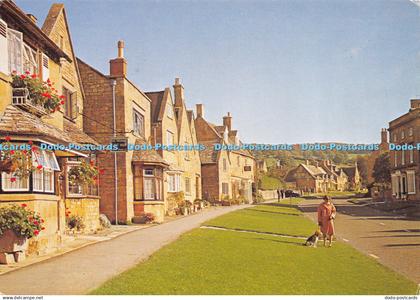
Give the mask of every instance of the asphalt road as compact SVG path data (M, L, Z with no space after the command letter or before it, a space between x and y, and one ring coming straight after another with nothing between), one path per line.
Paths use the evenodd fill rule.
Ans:
M357 249L376 259L384 265L404 275L417 283L420 283L420 219L410 218L376 210L366 206L353 204L344 199L335 199L333 200L338 212L335 224L336 232L338 239L348 243ZM323 200L311 200L304 200L299 206L309 218L316 220L316 210L318 205Z

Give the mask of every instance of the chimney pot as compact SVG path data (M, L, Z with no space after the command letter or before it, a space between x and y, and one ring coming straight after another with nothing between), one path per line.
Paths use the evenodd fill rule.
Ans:
M118 41L118 58L123 58L124 56L124 47L125 45L123 40L119 40L121 41Z
M178 77L176 78L175 79L175 85L179 85L180 83L180 78Z

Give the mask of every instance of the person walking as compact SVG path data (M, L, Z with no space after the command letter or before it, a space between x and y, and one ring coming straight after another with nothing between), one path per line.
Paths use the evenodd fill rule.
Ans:
M332 247L332 240L335 233L334 224L334 220L336 216L336 209L331 201L331 197L325 195L323 199L324 201L319 205L317 210L318 216L318 224L323 235L324 245L326 247L326 238L329 242L328 247Z
M281 194L280 189L277 189L278 202L280 202L281 196Z

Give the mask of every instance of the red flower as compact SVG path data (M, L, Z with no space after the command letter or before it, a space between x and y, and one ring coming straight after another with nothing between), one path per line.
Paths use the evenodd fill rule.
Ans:
M10 136L6 136L5 139L7 142L11 141L11 137Z
M40 170L44 167L42 165L38 165L37 168L39 170Z
M9 152L13 155L16 153L14 152L16 151L12 150Z
M16 69L15 71L14 69L12 72L12 75L16 75L17 73Z
M25 79L27 77L25 75L21 75L20 77L21 79Z
M61 111L60 107L59 106L55 109L58 111Z
M58 97L61 99L65 99L65 97L66 96L62 95Z
M33 144L33 141L28 141L28 144L31 145Z
M22 153L27 154L27 150L22 150Z
M42 222L40 223L44 223L45 222L44 219L39 220Z
M63 100L59 103L62 105L66 104L65 103L65 101Z
M102 169L99 171L100 175L102 175L106 172L104 171L106 170Z
M39 150L38 149L38 147L36 146L31 146L31 149L35 151Z
M34 230L34 234L36 237L39 233L39 230Z
M45 230L45 227L41 227L41 230Z
M23 203L22 205L21 203L21 207L25 207L23 208L27 207L27 204Z
M38 221L35 220L33 223L34 225L38 225L39 224Z
M16 178L13 177L11 178L10 179L11 182L16 182Z
M49 78L47 79L47 83L50 83L51 82Z
M28 71L24 71L26 72L24 73L29 75L31 73Z

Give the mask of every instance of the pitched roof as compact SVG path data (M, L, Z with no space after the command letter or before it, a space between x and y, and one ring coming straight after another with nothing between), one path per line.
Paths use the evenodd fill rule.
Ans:
M161 114L162 107L165 107L162 105L164 93L166 91L157 91L155 92L145 92L145 93L149 98L151 100L152 122L157 122L161 120L162 119Z
M38 43L42 45L43 49L46 50L49 56L57 61L62 57L71 62L71 58L61 49L46 35L44 31L39 28L22 9L20 9L13 1L7 0L9 1L0 1L0 11L13 18L13 21L21 27L29 32L33 39L36 39Z
M70 136L73 141L73 142L81 144L93 144L98 145L98 142L96 141L91 137L85 133L72 122L66 119L63 120L64 124L64 131Z
M301 164L305 170L307 170L312 176L316 176L328 174L320 167L319 167L311 165Z
M296 172L297 168L293 168L295 169L289 170L289 171L285 177L284 180L287 182L294 182L296 180L295 177Z
M147 150L145 151L141 150L137 150L133 151L132 162L147 163L151 164L170 165L153 149L151 150ZM146 144L146 141L143 139L136 139L135 144L138 145Z
M352 167L343 167L342 169L346 175L350 178L354 178L355 176L356 171L356 167L354 166Z
M202 164L209 164L216 163L217 161L218 156L219 152L214 149L214 142L206 141L208 142L201 142L201 144L205 146L205 149L199 152L200 159Z
M64 123L64 131L44 122L39 118L32 114L26 112L14 106L8 105L0 118L0 133L5 134L21 135L30 136L31 138L38 137L43 137L50 140L52 142L79 143L87 143L98 144L95 140L88 136L73 124L68 121Z

